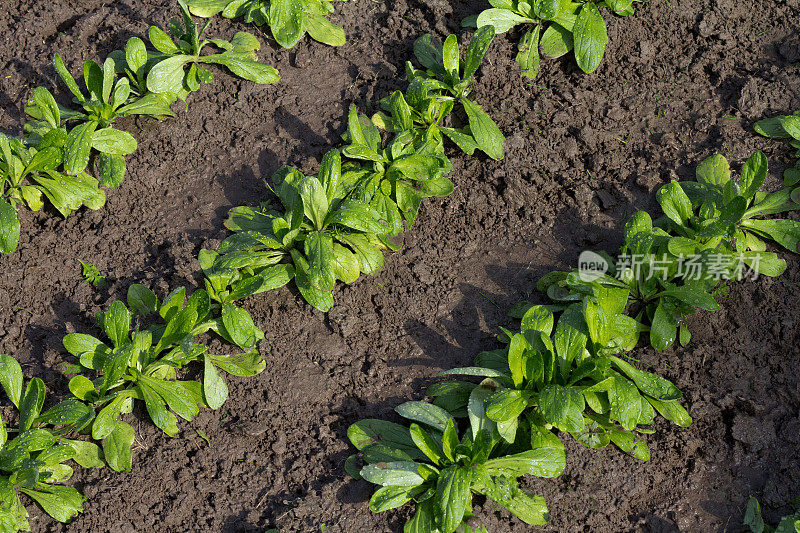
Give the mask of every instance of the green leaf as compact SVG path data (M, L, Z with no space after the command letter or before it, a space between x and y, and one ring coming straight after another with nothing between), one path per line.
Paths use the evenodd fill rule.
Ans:
M77 125L69 132L64 149L65 155L64 170L67 174L76 175L85 169L88 163L91 149L94 132L98 125L97 122L92 121Z
M442 533L452 533L460 525L467 510L471 505L471 498L470 489L472 478L472 472L468 467L450 466L440 472L437 482L435 496L438 518L438 523Z
M129 287L127 294L127 303L131 310L138 315L145 316L156 313L158 309L158 299L152 290L141 284L134 284Z
M130 133L112 128L108 127L94 132L92 139L92 147L102 153L121 156L133 153L137 148L137 143L134 137Z
M0 198L0 253L7 254L13 253L16 249L19 241L21 226L17 216L16 209L8 202L4 199Z
M339 26L332 23L323 16L316 14L307 14L305 24L305 28L311 38L319 42L333 46L343 46L346 42L346 36L344 30Z
M634 366L615 356L610 357L615 366L632 380L641 391L650 396L659 400L664 401L677 400L683 395L678 388L669 381L657 375L651 373L638 370Z
M122 301L114 301L104 315L104 329L107 335L117 349L118 348L129 341L129 334L131 321L131 317L130 313Z
M100 456L100 449L98 445L94 443L85 441L64 439L64 441L72 447L75 452L73 460L81 466L85 468L102 468L106 464Z
M531 23L535 21L525 16L520 15L509 9L495 8L491 8L481 12L477 19L477 25L479 29L485 27L492 26L495 33L498 34L504 33L519 24L524 23Z
M303 25L303 4L298 0L271 0L269 3L269 24L274 38L283 48L291 48L296 45L305 32Z
M85 97L80 90L73 76L69 72L64 64L63 60L59 54L55 54L53 62L56 70L60 77L67 87L81 104L85 101Z
M222 308L222 319L225 329L228 333L235 344L243 349L249 349L255 346L257 342L264 338L263 332L256 327L251 316L246 310L229 303L225 303Z
M749 220L743 221L742 226L756 231L760 234L767 236L785 248L792 252L797 253L800 240L800 222L794 220L784 219L769 219L765 220Z
M473 34L467 50L463 68L462 79L466 80L471 78L477 71L481 64L488 48L494 38L496 29L488 25L483 25Z
M100 182L105 186L112 189L118 187L124 179L126 171L126 163L124 157L117 155L111 155L107 153L101 153L98 158L98 169L100 177Z
M608 40L606 25L596 4L590 2L583 5L578 13L576 22L573 31L575 58L580 69L587 73L595 71L599 66L602 60Z
M133 369L131 370L137 378L144 392L145 386L159 395L166 403L172 411L185 420L190 421L200 412L197 404L193 399L190 393L184 387L177 383L151 377L140 373Z
M539 396L538 403L544 418L547 422L554 425L560 429L572 433L577 433L583 430L585 425L583 414L585 406L585 401L580 391L572 387L566 387L554 384L544 386Z
M457 36L451 33L445 40L442 51L443 59L443 64L447 73L453 76L454 82L458 80L459 76L459 68L460 60Z
M469 126L472 133L479 148L492 158L498 160L504 157L503 145L505 138L495 123L483 109L473 102L465 98L461 98L460 101L464 107L469 121Z
M172 54L180 52L180 50L175 44L173 40L161 29L155 26L150 26L148 33L148 38L153 46L159 51L165 54Z
M713 296L706 291L702 283L688 282L682 286L669 288L657 294L656 297L670 297L675 298L691 306L712 311L719 310L720 306Z
M495 421L501 422L515 419L528 407L528 398L521 390L511 389L504 389L494 393L486 400L486 413L489 418Z
M153 93L180 93L183 87L184 71L184 66L191 60L191 56L181 55L176 55L165 59L159 62L152 67L147 76L146 82L147 90Z
M2 354L0 357L0 384L15 407L19 408L20 402L22 396L23 376L20 364L12 356Z
M78 490L72 487L48 485L42 483L38 483L35 490L20 487L19 490L36 501L48 515L60 522L66 522L75 517L80 512L82 512L82 505L85 499Z
M674 343L677 337L677 332L678 322L675 316L674 306L668 302L661 300L656 308L651 327L650 334L651 345L657 350L662 351L666 349Z
M405 427L398 424L378 419L365 419L351 425L348 429L347 434L350 441L358 450L362 450L367 446L380 442L384 443L392 447L412 451L417 450L416 446L411 438L409 430Z
M565 55L574 49L573 33L558 24L554 23L549 25L542 35L540 43L540 50L543 55L550 58L558 58Z
M687 427L692 423L692 418L684 408L679 404L677 400L666 401L664 402L648 396L645 396L646 400L665 418L683 427Z
M303 203L305 216L311 220L317 230L322 230L329 207L325 189L316 177L311 176L304 179L300 185L300 193Z
M566 462L564 450L556 448L539 448L488 460L484 465L491 474L511 475L515 477L527 474L543 478L551 478L558 477L563 472Z
M19 404L19 425L20 431L26 431L32 428L34 420L38 417L44 403L45 391L44 382L39 378L32 378L28 383L25 392L20 399Z
M246 80L254 82L258 84L270 84L278 82L280 78L278 71L272 66L261 63L243 55L232 53L226 53L224 54L217 54L200 57L202 62L218 64L222 65L229 69L232 73Z
M335 287L336 276L334 268L335 266L335 257L332 236L317 232L313 232L305 239L305 253L308 258L308 265L307 274L311 285L320 290L327 291L331 290Z
M479 488L487 497L506 509L527 524L532 525L546 525L549 517L547 506L544 498L538 495L531 497L519 488L515 478L499 477L493 480L487 477L483 482L487 484Z
M411 435L411 437L415 444L433 463L439 465L442 461L442 452L438 443L423 429L418 424L412 423L409 430Z
M111 432L102 441L102 445L104 457L109 466L117 472L128 471L132 470L132 446L135 436L134 428L125 422L117 422Z
M397 508L409 502L416 496L426 490L422 487L414 486L415 487L386 486L378 489L371 498L369 504L370 511L374 513L378 513Z
M675 180L659 189L656 196L658 201L667 217L668 217L679 225L685 225L690 217L693 215L693 209L691 201L679 184Z
M205 356L204 361L203 394L208 406L212 409L219 409L224 403L228 396L228 388L224 380L220 375L212 361L211 357Z
M420 401L408 401L396 407L395 411L403 417L426 425L434 428L442 432L446 429L447 421L452 417L445 410L432 404Z
M711 185L722 186L726 184L730 179L731 173L728 161L721 155L717 154L706 159L698 166L696 173L696 178L698 182Z
M539 70L539 47L541 26L537 25L532 29L527 31L519 43L518 48L519 50L516 59L520 67L522 76L532 80L538 76Z
M423 483L424 479L418 472L419 467L418 463L407 461L393 461L366 465L360 472L362 478L369 482L383 486L391 486L414 487Z
M768 170L768 162L764 153L759 150L748 159L743 168L741 174L740 185L742 192L742 196L749 200L752 199L762 186L766 178Z
M642 407L640 395L635 385L625 378L618 374L615 374L612 387L609 393L609 397L611 404L611 418L619 422L622 427L628 430L632 430L636 428L641 412Z
M126 391L126 393L119 394L113 400L100 410L92 425L92 438L95 440L101 440L110 435L118 423L117 419L120 415L125 402L132 396L132 393Z

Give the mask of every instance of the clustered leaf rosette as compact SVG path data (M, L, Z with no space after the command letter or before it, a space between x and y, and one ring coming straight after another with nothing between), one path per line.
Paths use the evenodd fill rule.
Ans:
M83 64L83 89L69 71L60 55L54 56L54 65L60 79L74 97L71 106L61 106L46 87L37 87L25 108L29 119L24 126L25 136L18 139L0 134L0 253L12 253L17 247L21 230L17 210L22 204L35 211L42 209L46 198L64 217L83 206L96 210L104 206L106 197L102 187L117 188L127 174L125 157L137 150L137 142L130 133L114 126L116 119L137 115L162 119L174 115L169 106L179 99L184 100L202 84L212 81L213 75L201 64L217 64L225 67L236 76L262 84L274 83L280 79L274 67L257 62L255 53L261 45L253 35L239 31L231 41L214 38L201 40L203 32L193 21L183 0L178 0L184 24L171 20L168 34L154 25L149 31L150 50L139 36L130 38L124 50L113 51L102 65L90 60ZM220 53L200 55L207 44L221 49ZM92 174L94 160L98 177Z
M594 72L602 61L609 38L600 8L605 7L618 16L628 16L634 13L634 2L641 0L611 0L583 2L573 2L568 0L490 0L491 8L485 10L476 16L469 17L462 22L464 26L481 28L492 25L498 33L504 33L518 26L526 29L518 45L518 53L516 57L522 76L532 80L538 76L540 64L540 55L550 58L558 58L572 52L579 68L586 73Z
M399 250L397 236L414 225L424 198L448 196L455 187L447 176L454 168L445 153L445 137L470 154L479 148L494 158L502 157L503 136L489 117L473 102L468 100L474 77L493 35L492 28L483 28L474 34L463 61L459 60L458 43L454 35L439 45L426 36L417 42L414 50L427 72L407 66L410 83L406 94L397 91L381 102L384 110L369 118L351 106L343 146L324 155L317 175L308 176L293 167L283 167L272 176L272 189L279 202L265 202L258 208L243 206L232 209L225 224L234 233L223 241L216 250L202 250L198 259L206 274L206 290L217 302L232 302L263 291L278 289L293 280L302 297L314 307L326 312L334 305L333 292L336 282L354 283L361 274L376 275L383 266L383 250ZM444 124L458 102L464 107L469 124L458 130ZM390 137L386 142L382 130Z
M548 513L544 497L529 494L519 487L517 479L526 474L544 478L559 476L565 467L564 449L560 441L532 443L530 435L521 430L514 441L508 442L501 437L496 423L487 416L483 402L495 387L490 379L471 389L466 407L469 421L463 432L459 432L460 423L451 413L435 405L423 402L408 402L397 407L396 411L411 422L409 426L376 419L366 419L351 425L347 436L360 453L347 459L346 468L352 476L380 486L370 499L369 508L376 513L410 504L417 506L414 515L405 525L404 532L441 533L486 531L471 521L473 494L484 496L511 512L528 525L546 524Z
M333 1L327 0L188 0L188 6L192 14L203 17L211 17L219 14L228 19L242 18L243 22L269 26L274 39L284 48L292 48L307 34L314 40L333 46L343 46L347 40L343 28L329 21L326 17L334 12Z
M128 291L127 304L116 300L98 319L108 343L88 334L72 333L63 338L64 347L75 358L75 362L66 363L61 370L74 375L69 382L70 397L54 407L80 431L88 432L94 440L101 441L105 460L116 471L131 470L134 427L119 419L122 414L130 413L136 400L143 401L153 423L171 437L178 433L178 417L190 422L202 406L219 409L228 397L228 389L220 370L236 376L254 376L266 367L255 345L265 336L256 326L247 311L230 304L213 304L206 290L198 289L187 297L185 288L176 289L160 302L152 291L142 285L132 285ZM228 355L211 354L207 345L195 341L196 337L210 331L216 332L226 341L243 351ZM179 372L194 361L203 364L203 382L180 379Z
M678 340L685 345L690 341L690 333L684 319L698 310L719 310L715 296L724 290L724 281L740 279L747 273L776 277L784 272L787 263L775 253L766 251L768 241L796 253L800 242L800 221L779 218L762 218L800 209L794 199L797 189L793 185L769 193L762 190L768 173L766 157L759 150L743 166L739 181L732 180L729 162L720 155L711 156L698 167L695 181L673 181L658 190L657 197L664 215L655 220L646 212L638 211L626 222L624 243L619 256L626 259L616 266L612 257L606 256L611 270L598 281L608 287L626 291L626 298L619 301L619 306L649 331L650 343L656 350L664 350ZM537 287L556 303L564 304L581 299L589 284L576 272L551 272L539 281Z
M94 443L67 438L66 435L74 430L74 420L58 406L42 412L45 401L45 386L41 378L32 378L25 386L20 365L12 356L0 355L0 383L11 402L18 411L18 426L12 429L0 418L0 530L6 532L31 531L27 511L19 495L24 495L39 504L48 515L61 522L66 522L82 511L82 505L86 498L76 489L62 484L70 479L74 469L67 463L71 461L85 468L97 468L105 466L99 447Z

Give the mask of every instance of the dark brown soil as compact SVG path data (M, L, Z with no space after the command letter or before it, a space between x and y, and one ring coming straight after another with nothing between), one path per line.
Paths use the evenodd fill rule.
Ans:
M390 256L382 274L336 290L337 306L327 315L311 310L291 289L256 296L246 303L266 333L267 370L256 378L231 381L231 398L220 412L206 410L176 438L167 438L140 413L129 416L138 428L134 470L121 475L107 470L79 472L74 480L90 499L71 526L60 526L29 505L36 531L282 531L401 531L405 511L373 515L367 509L370 487L347 478L342 464L351 451L344 435L349 424L364 417L391 417L394 406L418 397L438 370L468 364L479 350L494 345L493 335L510 305L531 295L536 278L546 271L571 265L586 246L614 250L621 238L620 224L636 208L654 208L653 190L671 177L690 177L697 162L718 151L739 164L756 149L766 150L775 182L791 159L788 146L754 136L752 120L800 108L799 0L659 0L644 4L634 17L609 20L611 42L605 62L595 75L582 75L570 61L545 61L537 85L527 86L515 72L513 35L500 37L490 51L475 95L509 138L504 162L454 155L456 193L427 204L403 251ZM29 376L43 376L54 399L67 388L54 366L63 357L59 339L67 332L92 330L94 313L139 281L161 292L199 282L196 252L226 236L221 223L231 205L255 204L266 196L265 178L286 162L314 172L319 156L338 140L350 102L373 112L378 99L403 86L402 69L414 39L428 30L440 36L459 30L459 20L483 8L483 3L351 0L338 6L334 20L344 26L350 39L340 50L305 41L293 52L268 46L260 53L282 72L282 83L262 88L218 72L216 81L191 98L189 111L168 122L130 121L140 148L129 161L130 175L101 212L81 211L64 221L51 212L24 214L20 250L0 260L0 351L17 356ZM642 464L613 449L591 451L569 443L568 468L559 480L530 482L547 496L553 521L542 531L738 531L747 495L761 496L768 518L775 520L800 490L800 344L798 320L800 261L793 256L782 282L763 280L736 285L721 312L696 316L691 346L658 354L644 348L635 355L681 386L696 423L684 430L661 422L651 438L652 461ZM18 135L23 119L22 105L36 84L54 85L53 52L61 53L76 73L82 60L102 57L154 23L163 25L176 12L169 0L16 0L1 6L0 130ZM475 509L490 531L535 530L488 506ZM91 261L110 277L110 286L98 291L82 281L78 259ZM209 31L228 36L244 26L216 19ZM194 430L209 436L209 447Z

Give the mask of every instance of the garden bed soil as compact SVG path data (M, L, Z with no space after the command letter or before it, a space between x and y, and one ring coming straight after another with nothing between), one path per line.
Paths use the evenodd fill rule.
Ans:
M439 370L469 364L480 350L495 347L497 326L514 324L504 313L517 300L534 297L534 281L548 270L571 267L583 248L616 250L624 221L636 208L655 209L654 190L671 178L689 178L702 158L722 152L739 166L756 148L767 152L773 186L791 159L788 145L754 136L753 120L800 108L799 0L660 0L640 5L634 17L609 19L610 43L605 61L594 75L583 75L569 59L545 60L535 85L521 80L514 61L516 34L497 38L478 77L475 96L508 137L506 158L499 162L453 153L455 194L427 202L402 251L389 256L382 274L335 290L337 305L327 315L311 309L291 288L250 298L245 304L265 333L266 371L252 379L229 379L230 399L220 411L205 410L174 439L152 426L143 410L128 415L137 430L133 472L78 471L73 481L88 497L83 513L69 526L59 525L30 503L34 531L300 531L401 531L408 509L374 515L366 507L372 487L345 475L343 461L353 451L346 439L347 426L364 417L392 417L395 405L419 398ZM177 286L201 283L196 254L227 236L221 224L229 207L267 199L266 178L286 162L315 173L320 156L339 140L350 103L372 113L379 99L404 86L403 66L418 35L458 32L460 19L485 7L483 3L354 0L337 5L333 19L348 32L348 45L335 49L306 40L290 52L266 45L259 55L280 69L282 82L261 87L215 70L215 82L190 98L188 111L164 122L128 118L140 148L128 161L129 176L101 211L80 210L65 221L52 212L22 214L23 231L18 252L0 259L0 351L19 358L27 375L44 378L51 401L66 391L66 383L54 366L65 357L59 341L69 331L96 332L92 316L138 281L163 294ZM567 470L556 480L529 480L529 486L547 496L552 522L539 531L739 531L747 496L757 494L773 522L800 491L800 341L798 337L799 261L793 256L781 282L764 279L734 285L720 312L692 318L692 344L660 353L644 348L633 354L647 366L678 383L695 423L686 430L661 421L648 439L653 459L643 464L612 448L594 452L568 441ZM23 104L36 84L54 87L53 53L60 53L76 74L83 60L101 57L177 13L168 0L14 0L1 6L0 131L17 135L24 119ZM476 515L493 532L537 530L479 501ZM110 285L98 290L82 281L78 259L90 261L109 277ZM222 37L248 27L217 18L208 31Z

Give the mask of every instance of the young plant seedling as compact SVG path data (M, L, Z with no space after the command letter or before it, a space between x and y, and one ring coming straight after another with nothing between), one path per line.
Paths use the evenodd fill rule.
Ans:
M18 428L10 428L0 419L0 529L5 532L31 531L27 512L20 498L21 493L37 502L48 515L61 522L67 522L81 511L85 498L76 488L61 485L70 479L73 473L72 467L65 463L72 461L86 468L104 467L98 446L93 443L65 438L63 434L73 429L75 423L87 415L86 406L64 409L57 406L45 412L41 412L45 399L45 385L41 379L33 378L24 386L21 366L12 356L0 355L0 383L13 404L19 411Z
M345 32L341 27L330 22L326 16L334 12L333 1L326 0L188 0L188 7L193 14L202 17L211 17L220 13L227 18L243 18L244 22L259 25L268 25L275 40L284 48L293 48L306 33L314 40L333 46L343 46L346 41Z
M442 408L423 402L408 402L397 407L397 413L411 421L410 427L381 420L369 419L353 424L348 430L348 438L361 453L348 459L346 468L352 476L380 486L369 501L370 510L377 513L396 508L409 503L416 505L415 515L405 524L405 531L452 533L461 527L461 531L475 531L467 520L472 516L472 494L482 495L509 511L527 524L542 525L547 522L547 507L542 496L530 496L518 486L517 478L527 474L545 478L558 477L565 467L564 449L560 442L554 447L547 443L531 449L531 437L520 432L518 441L509 444L501 439L494 421L486 416L482 403L496 385L490 380L486 380L471 391L468 402L469 426L459 435L459 422ZM359 468L359 457L365 466Z
M608 258L612 270L598 281L608 288L623 288L627 290L626 302L619 301L622 308L638 321L649 325L651 345L658 350L665 350L680 338L681 344L687 344L691 336L683 318L699 309L716 311L720 308L714 296L725 281L743 278L746 267L758 274L774 277L783 273L787 264L775 253L766 251L766 241L772 241L792 252L797 252L800 241L800 221L762 217L800 209L791 198L793 191L791 187L772 192L761 191L767 175L767 160L763 153L757 152L745 163L739 182L733 181L727 159L718 155L710 157L697 168L696 181L668 183L656 193L665 216L654 221L645 211L636 212L626 224L624 244L619 254L623 261L618 267ZM538 288L557 302L564 303L579 300L590 284L577 272L569 273L550 273L539 281Z
M65 129L58 129L42 140L38 147L28 146L23 141L0 134L0 252L10 254L17 248L21 226L16 211L22 203L36 212L43 207L45 197L64 217L84 205L91 209L100 209L105 203L105 193L99 187L98 181L84 171L72 176L59 171L64 158L64 142L67 135ZM58 113L57 107L53 107L54 112Z
M333 150L324 156L318 176L306 176L291 167L280 169L272 178L273 188L285 211L277 211L267 204L258 209L240 207L232 210L225 225L235 233L221 244L216 252L204 250L200 257L201 267L206 271L209 294L220 301L229 302L255 293L278 288L293 279L304 298L314 307L326 312L333 304L332 290L337 279L351 284L363 273L374 274L383 266L382 250L387 247L385 226L380 223L378 214L369 205L350 193L353 185L342 171L340 152Z
M461 25L480 28L492 25L497 33L504 33L520 25L527 28L519 44L516 59L520 67L521 75L532 80L539 76L540 54L550 58L558 58L572 52L580 69L587 73L595 71L602 61L608 41L607 29L600 8L604 6L620 17L634 14L633 2L641 0L607 0L599 2L572 2L568 0L537 0L530 2L522 0L490 0L491 8L464 20Z
M451 113L455 104L462 105L468 119L468 126L460 130L439 127L440 131L471 156L478 148L494 159L502 159L504 154L503 145L505 138L493 120L478 104L467 98L473 89L473 79L494 36L494 26L485 26L476 31L469 44L465 60L461 61L457 36L449 35L443 44L427 34L417 40L414 46L415 56L425 71L415 69L409 62L405 67L409 85L406 95L407 102L415 111L412 120L422 121L429 125L438 124Z
M90 429L93 439L101 441L106 461L116 471L131 470L134 428L119 419L120 415L131 412L134 400L142 400L153 423L171 437L178 433L177 416L189 421L199 412L199 405L218 409L227 398L228 388L220 374L220 369L237 376L252 376L262 371L265 365L256 348L256 343L265 336L255 325L246 311L229 304L222 305L220 318L213 317L219 306L212 307L208 294L203 289L195 290L187 300L184 288L177 289L160 302L150 290L141 285L132 285L128 291L127 305L116 300L99 319L109 344L89 335L78 333L69 334L62 339L65 349L77 359L80 365L71 365L78 374L70 379L69 388L74 397L67 400L88 409L89 414L78 429ZM229 342L243 349L242 353L231 355L211 355L205 345L194 342L194 337L212 329ZM180 380L176 372L195 360L204 364L204 383ZM146 319L155 319L154 323L145 328L138 325Z
M224 66L234 74L244 79L261 84L276 83L280 78L277 71L271 66L260 63L256 60L255 53L260 47L259 41L251 34L244 32L237 33L231 41L220 39L201 39L208 23L199 30L191 16L184 0L177 0L183 16L183 26L173 19L169 25L170 36L158 27L152 26L149 31L149 41L161 54L155 61L146 76L146 89L153 93L164 93L179 94L185 89L191 92L196 91L202 83L209 83L214 77L202 64L216 64ZM222 49L222 53L201 55L202 48L210 44ZM184 69L189 64L189 71Z
M106 277L93 265L91 263L80 260L79 261L82 267L82 274L86 283L90 284L97 288L105 286L107 282Z
M692 419L679 403L682 394L672 383L654 374L642 371L615 355L636 345L642 326L621 313L627 297L625 289L608 289L597 283L580 303L573 303L564 308L553 332L555 319L552 311L544 306L532 306L522 317L521 332L515 334L505 331L508 348L479 354L475 367L453 369L443 374L477 376L493 380L496 386L484 400L485 413L497 426L498 432L507 443L515 442L520 431L532 438L532 442L557 447L561 443L553 431L568 433L585 446L598 449L612 443L640 460L649 460L650 452L646 444L636 437L636 433L650 433L656 411L680 426L688 426ZM433 385L427 394L436 398L435 403L459 415L468 406L466 392L476 385L462 382L446 383Z

